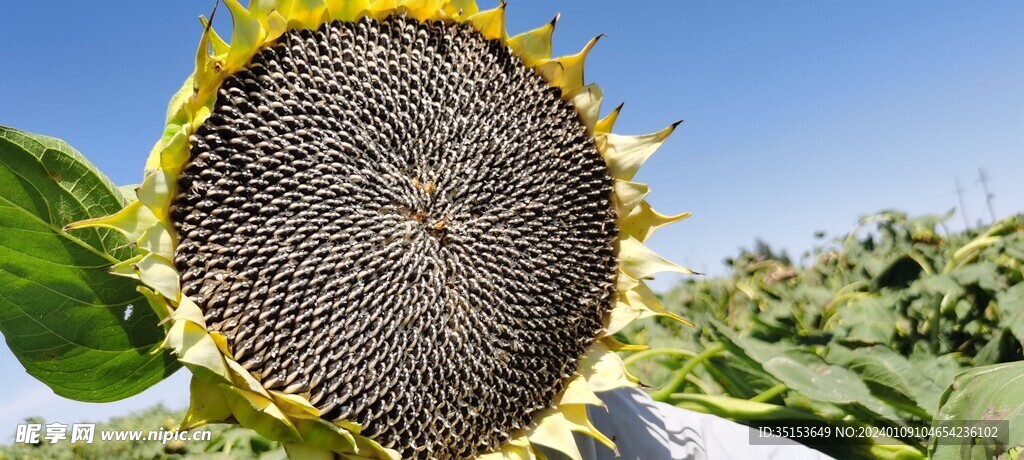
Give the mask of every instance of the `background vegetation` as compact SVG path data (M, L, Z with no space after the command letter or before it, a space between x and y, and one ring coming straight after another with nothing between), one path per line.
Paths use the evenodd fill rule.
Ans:
M687 281L662 298L667 308L695 322L693 329L667 320L647 321L626 332L624 339L654 347L626 358L634 372L657 388L655 399L689 409L718 415L753 425L766 420L841 421L926 427L939 420L997 420L1019 418L1024 410L1024 367L1022 347L1024 335L1024 215L1010 218L984 229L951 234L943 231L942 222L950 216L909 217L893 211L867 217L849 234L815 248L806 267L798 267L763 244L726 262L733 268L731 276ZM1018 459L1024 440L1023 418L1011 425L1010 446L938 446L930 439L903 439L849 446L815 446L839 458L915 458L929 454L937 458L990 458L1005 454Z

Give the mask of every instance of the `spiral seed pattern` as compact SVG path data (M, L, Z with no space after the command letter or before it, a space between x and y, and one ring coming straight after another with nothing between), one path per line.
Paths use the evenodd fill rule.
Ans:
M226 335L236 360L268 388L306 396L327 420L352 420L364 425L363 433L410 458L466 458L496 449L553 403L602 327L602 318L613 305L616 264L613 242L617 234L607 167L571 104L499 42L490 41L468 26L399 18L328 23L316 31L289 31L221 85L214 112L191 139L191 160L181 175L171 217L181 240L174 260L182 276L183 291L203 308L209 327Z

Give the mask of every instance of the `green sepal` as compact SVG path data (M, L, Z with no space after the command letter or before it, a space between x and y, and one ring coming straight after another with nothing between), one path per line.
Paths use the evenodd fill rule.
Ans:
M269 439L284 442L293 442L302 443L303 439L294 425L290 423L271 400L237 388L232 386L219 385L223 390L224 397L236 420L243 426L252 430Z
M223 391L218 385L205 379L193 376L190 385L190 405L184 419L179 426L179 430L187 430L211 423L221 423L230 420L232 416L231 408L228 404Z

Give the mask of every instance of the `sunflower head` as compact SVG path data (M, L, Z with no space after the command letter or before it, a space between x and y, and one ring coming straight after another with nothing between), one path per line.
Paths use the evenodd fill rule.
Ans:
M600 119L601 90L584 82L583 63L596 38L576 55L551 58L551 37L556 21L512 38L504 30L504 7L481 12L473 1L411 0L255 1L247 7L225 0L235 23L229 46L205 21L194 73L171 102L165 133L150 156L138 199L113 216L72 225L116 228L138 244L141 256L113 268L113 272L134 278L168 326L167 344L193 372L192 405L183 426L234 420L286 445L292 454L374 458L535 458L543 446L579 458L571 433L583 432L614 449L614 444L591 425L585 408L602 404L594 392L636 384L614 352L628 348L610 337L630 321L652 315L669 315L642 281L657 271L689 272L653 254L641 244L659 227L686 217L661 215L646 205L647 186L631 181L640 165L663 143L675 126L644 137L611 134L619 109Z

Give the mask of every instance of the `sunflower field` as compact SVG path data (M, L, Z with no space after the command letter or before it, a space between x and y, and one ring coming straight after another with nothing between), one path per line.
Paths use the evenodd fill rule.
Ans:
M766 421L880 423L901 426L927 426L945 420L1012 420L1024 413L1024 396L1019 383L1024 371L1024 282L1024 216L1011 217L984 229L949 234L941 231L946 216L909 217L894 211L866 217L858 228L831 244L823 244L813 251L811 263L801 268L763 245L726 262L733 268L730 276L686 281L663 297L665 307L695 322L692 328L661 320L649 320L623 333L626 340L649 344L652 349L626 357L626 364L645 381L658 388L654 398L688 409L714 414L752 425ZM822 444L813 446L838 458L1007 458L1017 458L1024 449L1024 425L1010 423L1010 446L941 446L926 438L885 439L859 445Z

